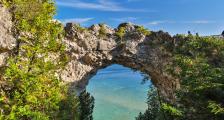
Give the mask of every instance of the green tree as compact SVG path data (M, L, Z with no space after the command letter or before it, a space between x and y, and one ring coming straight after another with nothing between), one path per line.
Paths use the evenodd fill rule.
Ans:
M137 120L175 120L182 116L182 112L176 108L171 105L170 105L166 103L162 100L162 96L161 96L156 88L152 86L153 87L150 87L148 94L147 104L148 106L147 110L143 113L140 113L136 119Z
M147 109L145 113L139 115L139 120L143 120L154 119L158 120L158 117L150 118L147 116L153 117L152 113L157 114L159 110L164 116L163 120L174 120L172 119L181 120L224 120L224 101L223 103L224 95L223 93L224 89L224 81L223 83L224 75L224 40L213 37L206 37L194 36L190 34L186 36L184 35L179 35L172 37L163 37L162 38L163 34L156 33L152 33L149 37L153 39L158 39L159 42L156 43L157 46L165 46L169 45L171 47L165 47L166 52L170 52L173 57L173 64L171 64L169 69L167 69L173 77L179 78L181 84L181 88L176 93L176 102L171 104L172 103L165 103L163 101L156 107L156 111L151 109ZM159 102L154 100L154 103L152 99L153 105ZM157 117L162 115L156 115ZM153 35L157 34L157 36ZM169 44L166 43L169 42Z
M55 13L55 8L53 0L12 0L10 1L5 1L8 6L12 11L15 28L15 36L18 42L17 51L8 61L8 65L3 74L1 74L1 82L5 83L0 88L0 119L5 120L31 120L29 119L36 120L61 119L58 116L60 112L60 103L68 99L67 86L56 76L57 70L62 69L66 62L66 56L64 51L64 47L61 41L63 33L63 26L58 23L53 21L53 17Z
M203 120L207 119L214 120L221 120L224 118L223 105L224 93L223 95L224 86L223 82L224 76L224 67L223 69L224 62L223 60L224 56L223 51L224 53L224 42L223 40L211 37L201 37L189 35L185 37L183 35L179 40L178 47L177 45L174 50L175 62L174 60L175 68L180 68L179 72L174 73L176 77L180 78L181 82L181 89L178 91L177 96L178 103L180 108L184 113L183 119Z
M146 113L140 113L138 117L136 117L136 120L153 120L157 119L160 114L161 116L160 112L160 108L161 106L159 102L159 99L156 88L152 87L149 90L148 94L147 103L148 107L146 111L144 112Z
M67 96L67 98L61 101L59 106L59 110L60 112L57 118L60 120L80 120L80 106L79 99L76 95L76 94L70 92Z
M79 97L80 105L80 112L81 110L80 120L93 120L93 116L92 115L94 107L94 99L86 90L82 92Z

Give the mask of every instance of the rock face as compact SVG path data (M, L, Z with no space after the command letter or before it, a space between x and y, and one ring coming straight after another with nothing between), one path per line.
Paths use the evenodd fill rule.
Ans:
M0 66L1 68L4 64L5 65L6 60L8 56L11 52L16 46L16 41L12 34L12 28L13 24L12 23L12 19L10 14L9 11L0 4Z
M70 61L60 75L63 80L67 82L72 82L75 87L82 89L86 87L90 78L95 75L98 70L108 66L112 64L120 64L130 68L138 70L150 76L153 83L159 90L161 95L163 95L166 99L170 101L174 100L174 90L179 89L179 81L171 76L168 75L166 71L168 64L171 64L172 59L172 55L169 53L167 53L162 50L163 46L157 45L158 40L155 38L147 36L137 30L139 26L128 23L122 24L116 29L113 29L105 25L94 25L89 28L86 28L86 30L78 30L75 24L69 23L65 26L66 36L64 40L68 53L70 57ZM122 40L123 42L116 36L116 32L119 27L124 27L126 31L125 35ZM168 38L173 38L165 33L159 32L163 36L168 36ZM154 42L155 45L148 45L149 41ZM103 26L104 33L105 34L101 35L101 30Z
M95 75L98 70L106 67L112 64L120 64L130 68L138 70L150 76L152 81L159 91L161 95L165 98L170 101L174 100L174 91L179 88L179 81L168 74L166 71L168 65L172 64L172 54L163 51L163 46L159 44L161 39L170 39L171 37L165 33L161 32L155 33L154 37L150 36L146 36L142 33L138 31L139 26L128 23L124 23L120 25L117 29L113 29L105 25L94 25L89 28L84 29L72 23L68 23L65 27L65 31L66 35L63 41L65 44L67 53L70 58L69 62L66 66L64 70L60 71L59 75L62 80L66 82L72 83L72 87L78 88L82 89L86 87L90 78ZM5 65L6 58L13 52L13 50L16 46L16 41L12 34L12 25L10 13L4 7L0 6L0 68ZM116 36L116 31L121 27L125 28L125 34L122 39ZM161 38L157 36L157 34L163 36Z

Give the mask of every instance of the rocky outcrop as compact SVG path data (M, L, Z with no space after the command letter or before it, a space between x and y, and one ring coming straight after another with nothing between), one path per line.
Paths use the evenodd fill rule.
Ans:
M166 33L161 32L157 33L161 36L165 36L164 38L156 39L157 37L146 36L142 33L137 30L139 26L128 23L121 24L117 29L113 29L107 26L98 25L94 25L84 30L78 30L76 24L68 23L65 28L66 33L66 37L64 41L68 53L70 57L70 61L60 75L63 80L68 82L72 82L74 86L82 89L87 85L90 78L95 75L98 70L103 68L112 64L120 64L130 68L138 70L150 76L153 83L159 90L162 95L169 100L174 100L174 90L179 89L179 84L178 80L169 75L166 70L168 65L172 64L172 54L163 50L163 46L158 43L160 39L171 39L173 38ZM121 39L116 36L116 32L119 27L124 27L126 31L125 32L125 36ZM104 27L105 35L100 35L101 29L100 27ZM150 46L149 42L155 44Z
M16 41L14 37L13 38L12 27L13 27L12 20L11 16L8 10L9 9L4 8L0 3L0 67L4 66L7 58L11 52L16 46Z

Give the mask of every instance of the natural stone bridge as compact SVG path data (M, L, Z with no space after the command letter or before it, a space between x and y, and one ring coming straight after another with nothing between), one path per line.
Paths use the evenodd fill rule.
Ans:
M64 81L73 82L76 87L83 88L87 85L90 78L95 75L98 70L108 66L112 64L119 64L133 69L138 70L150 76L153 83L158 89L163 96L169 100L173 100L174 95L173 94L175 89L179 88L179 84L178 80L167 74L166 70L169 64L172 64L172 54L165 51L162 45L159 45L159 41L162 39L167 39L172 41L170 42L174 42L172 38L168 33L161 32L153 32L154 35L146 36L142 33L137 30L139 26L128 23L124 23L120 25L117 29L113 29L105 25L94 25L89 28L86 28L86 30L81 30L74 24L68 23L65 28L66 33L66 37L64 41L67 47L67 52L72 60L68 64L63 72L60 73L61 77ZM125 28L125 34L122 39L123 43L116 35L116 31L121 27ZM104 35L102 35L101 31L102 27L104 31ZM154 43L154 45L150 45L149 43Z
M159 44L161 40L166 39L171 41L169 42L174 42L173 38L169 34L162 32L152 32L153 35L147 36L137 30L138 26L131 24L125 23L120 25L118 28L123 27L125 28L125 35L122 39L123 43L116 35L117 29L113 29L105 25L94 25L84 30L71 23L68 23L65 28L66 36L63 41L66 46L66 51L70 58L69 62L63 71L61 71L59 75L62 80L72 83L74 87L83 89L87 85L90 78L95 75L98 70L108 66L112 64L119 64L133 69L138 70L150 76L153 83L158 89L161 95L168 100L174 100L174 91L179 88L179 81L168 74L166 71L168 65L172 64L172 54L164 50L164 46L161 44ZM11 30L12 24L10 15L8 11L0 6L0 68L5 65L6 58L13 50L16 46L16 40L12 36ZM103 35L102 32L102 26L103 28Z

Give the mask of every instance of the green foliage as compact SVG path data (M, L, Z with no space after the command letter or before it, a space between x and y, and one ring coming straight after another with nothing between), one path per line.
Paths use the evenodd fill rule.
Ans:
M224 81L223 83L224 75L224 40L212 37L199 37L199 35L195 36L191 34L187 36L183 35L177 35L172 37L162 32L157 33L153 33L149 36L151 41L145 43L149 45L165 46L163 51L171 53L173 57L173 63L170 67L170 69L168 69L173 76L180 79L181 85L181 89L177 91L176 95L176 102L171 104L161 101L157 107L153 107L157 109L147 109L144 114L140 114L137 120L188 120L222 120L224 117L224 105L223 101L224 97ZM153 117L153 115L160 116L164 116L163 118ZM158 104L158 101L152 100L153 104Z
M151 87L149 90L148 96L148 100L147 102L148 106L147 110L143 113L140 113L136 119L137 120L175 120L182 116L182 112L174 107L168 104L163 102L163 101L159 95L159 93L155 87Z
M167 103L163 102L162 98L161 97L163 96L159 96L159 94L156 88L152 87L149 89L148 98L148 103L147 101L148 106L147 111L146 109L145 113L140 113L136 119L137 120L179 120L183 115L182 111L181 111L172 105L171 105Z
M121 39L122 40L125 34L125 27L121 27L117 30L119 31L116 31L116 36L118 36L120 40Z
M149 90L148 94L148 98L147 102L148 106L147 111L146 109L145 113L140 113L138 117L136 117L136 120L155 120L159 118L157 117L162 115L161 114L160 108L161 108L159 101L159 97L157 93L157 90L153 87L152 86Z
M94 105L94 99L88 92L84 91L80 94L79 98L80 104L81 109L80 107L81 114L80 116L80 120L93 120L93 116L92 116Z
M145 26L140 26L137 28L137 32L141 33L146 36L151 34L151 32L147 29L143 27Z
M60 112L57 118L63 120L80 120L80 106L79 99L76 95L76 94L69 93L66 97L66 99L65 99L60 102L60 106L59 110Z
M10 6L11 1L9 0L0 0L0 3L7 7Z
M100 27L99 32L99 36L101 37L105 37L107 35L106 30L105 26L106 28L105 24L99 24Z
M162 107L161 107L163 111L167 113L172 116L181 117L183 115L181 111L170 105L166 103L162 103Z
M181 90L178 91L178 104L180 104L180 108L184 113L183 118L188 119L195 119L202 120L210 118L211 119L223 119L224 115L223 110L223 102L224 96L223 92L224 88L224 81L223 83L224 75L224 66L223 68L224 62L223 60L224 56L224 42L223 40L211 37L202 37L190 35L188 36L180 36L176 37L177 42L178 41L177 45L174 49L174 56L175 60L174 63L175 64L173 68L178 68L178 71L172 70L172 74L177 77L181 79Z
M224 114L224 108L220 105L222 104L218 104L213 101L209 101L209 103L208 108L212 110L210 111L216 115L219 114Z
M1 75L2 77L1 81L5 85L0 87L0 119L9 120L31 120L38 120L61 119L60 114L66 112L60 112L65 110L61 109L61 104L66 101L68 105L72 102L70 108L67 110L74 112L72 116L61 116L65 119L76 118L75 116L78 115L77 110L76 104L78 103L75 97L73 97L72 101L69 97L68 99L67 86L62 83L55 75L58 70L64 66L66 62L64 50L64 47L59 36L63 34L63 28L61 24L52 21L55 13L55 8L53 0L43 0L39 1L35 0L12 0L7 2L8 7L13 8L12 11L14 20L15 30L18 37L17 41L19 42L16 55L8 60L8 66L5 71L5 73Z

